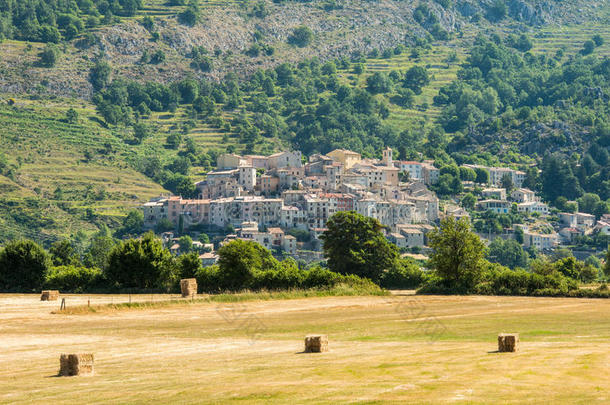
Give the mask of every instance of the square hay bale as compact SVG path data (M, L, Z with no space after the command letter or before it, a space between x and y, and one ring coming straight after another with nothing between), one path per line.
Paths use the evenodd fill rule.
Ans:
M182 279L180 282L182 297L189 297L193 296L197 294L197 280L194 278L190 278L188 279Z
M519 341L519 333L502 333L498 335L498 352L514 352L518 351Z
M41 301L56 301L59 297L59 291L57 290L43 290L41 296Z
M61 354L60 359L60 365L59 376L88 376L94 374L94 356L91 352L86 354Z
M327 335L307 335L305 338L305 353L313 353L328 352L328 339Z

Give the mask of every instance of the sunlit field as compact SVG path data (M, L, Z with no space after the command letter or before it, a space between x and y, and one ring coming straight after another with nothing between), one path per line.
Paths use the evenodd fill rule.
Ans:
M40 302L38 295L1 295L0 308L0 402L14 404L37 403L271 403L375 403L398 401L427 403L609 403L610 395L607 373L610 362L610 300L503 297L448 297L401 295L381 297L326 297L279 300L253 300L231 303L206 300L169 302L170 296L132 296L132 303L153 300L156 304L118 308L103 305L128 302L128 296L66 296L66 304L71 312L90 301L96 312L83 311L79 314L56 313L61 302ZM95 377L57 377L60 353L95 353ZM329 334L329 353L303 354L303 336L311 333ZM521 345L518 353L496 353L498 332L520 332Z

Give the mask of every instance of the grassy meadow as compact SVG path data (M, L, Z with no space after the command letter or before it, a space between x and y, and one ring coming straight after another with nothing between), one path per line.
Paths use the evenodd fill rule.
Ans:
M243 302L203 301L91 313L75 314L50 314L59 307L59 302L40 302L38 295L1 295L0 300L2 325L0 363L0 403L22 404L35 402L86 403L313 403L608 403L610 394L606 373L610 358L610 300L509 297L446 297L401 295L373 297L315 297L284 300L250 298ZM96 357L96 376L56 378L61 352L93 352ZM330 351L322 354L303 354L303 337L311 332L328 334ZM520 332L521 346L518 353L496 353L499 332ZM126 302L127 296L82 296L66 296L68 306L95 303ZM133 296L133 302L170 299L166 296Z

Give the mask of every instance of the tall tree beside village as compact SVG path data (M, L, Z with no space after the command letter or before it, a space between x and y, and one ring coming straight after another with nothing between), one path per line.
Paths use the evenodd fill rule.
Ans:
M472 232L470 224L466 218L457 220L453 217L449 217L441 221L440 227L429 233L429 244L433 251L429 260L430 267L434 269L437 275L443 279L447 287L457 292L467 292L479 279L483 270L481 264L485 254L486 248L484 244L476 234Z
M155 237L153 233L149 232L140 239L132 239L122 242L115 246L110 254L106 271L107 278L115 283L117 287L124 288L153 289L169 289L177 279L177 273L174 259L169 251L163 247L161 240Z
M379 280L382 274L396 265L399 257L397 247L388 242L381 231L382 226L376 219L363 216L355 212L339 212L331 217L327 223L327 229L321 237L324 243L323 248L324 254L328 261L328 267L333 271L343 274L352 274L369 278L374 281Z
M271 252L256 242L239 240L235 240L223 246L218 251L219 258L218 264L220 275L219 282L220 288L234 291L249 286L254 279L256 273L268 269L275 267L278 263L271 254Z

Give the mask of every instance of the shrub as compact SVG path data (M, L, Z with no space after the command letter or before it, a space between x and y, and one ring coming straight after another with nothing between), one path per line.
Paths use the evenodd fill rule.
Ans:
M315 266L305 271L304 278L302 282L302 288L313 288L323 286L328 286L337 284L341 278L340 274L330 271L329 269L318 266Z
M546 274L529 273L524 270L511 270L498 264L483 262L482 269L482 277L480 281L466 290L456 288L437 276L430 277L417 292L423 294L454 294L459 293L489 295L548 296L573 296L578 290L578 281L564 276L556 271Z
M201 16L200 8L198 0L191 0L188 5L186 9L182 12L178 14L178 19L180 23L191 26L195 25L200 20Z
M40 54L40 64L45 67L49 68L55 66L60 54L59 48L55 44L49 43L45 47Z
M594 42L596 47L602 46L604 43L604 39L601 35L597 34L592 37L592 41Z
M341 285L347 288L367 294L373 291L382 291L379 287L371 281L354 275L344 276L319 266L304 270L298 267L296 262L291 257L280 263L273 258L266 260L266 264L250 266L250 275L246 278L242 277L238 278L233 277L235 269L228 268L226 263L198 269L195 274L200 290L204 292L215 293L231 291L256 290L323 289L331 289ZM251 252L246 255L246 262L256 264L257 259L252 259L252 255L259 256ZM267 255L263 254L263 259Z
M381 276L380 285L385 288L396 288L400 289L405 288L416 288L422 285L425 278L424 272L420 269L418 265L410 260L404 260L399 263L388 270Z
M313 41L314 35L311 29L305 26L299 26L294 29L292 35L288 38L288 42L299 47L304 47L308 45Z
M48 273L44 284L45 288L58 290L62 292L80 293L93 290L102 286L103 282L103 276L101 270L95 268L79 267L71 265L69 266L63 266L53 267Z
M269 289L274 290L287 289L302 288L304 277L304 272L297 267L293 259L291 264L288 260L276 269L273 269L262 271L256 274L252 283L252 288L257 290L262 289ZM320 286L312 286L316 288Z

